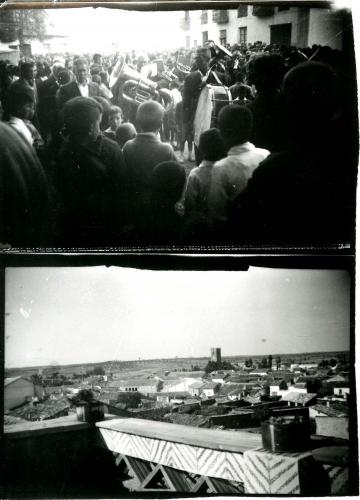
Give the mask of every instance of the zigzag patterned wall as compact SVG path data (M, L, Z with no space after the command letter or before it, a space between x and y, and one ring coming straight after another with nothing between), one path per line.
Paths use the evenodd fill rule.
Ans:
M107 446L111 451L157 463L196 474L236 481L243 482L243 455L238 453L224 452L162 440L147 438L107 429L99 428Z

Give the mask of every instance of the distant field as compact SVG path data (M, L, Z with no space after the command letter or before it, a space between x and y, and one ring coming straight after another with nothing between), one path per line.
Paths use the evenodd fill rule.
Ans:
M74 373L86 373L86 371L91 370L96 366L102 366L106 371L115 372L121 371L124 377L129 376L134 377L139 376L150 375L157 371L174 371L183 369L190 371L192 366L198 365L200 369L204 369L210 357L200 357L198 358L181 358L161 359L122 361L110 361L95 363L68 365L39 366L31 367L5 369L5 377L23 376L28 377L38 372L39 368L45 370L50 368L65 375L71 375ZM302 362L311 363L319 363L321 360L340 357L344 357L349 360L350 351L328 352L289 354L272 354L273 360L279 355L282 362L289 362L298 363ZM248 356L234 355L236 356L223 356L222 359L235 363L241 363L250 358L255 362L268 357L268 355L258 356L260 355Z

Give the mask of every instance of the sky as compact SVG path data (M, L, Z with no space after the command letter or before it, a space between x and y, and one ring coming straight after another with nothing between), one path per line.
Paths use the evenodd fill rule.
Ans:
M125 51L133 49L150 51L155 50L173 49L183 45L184 35L180 28L179 21L184 15L182 11L168 12L149 12L129 11L117 9L95 8L80 8L76 9L62 9L46 10L49 24L53 25L49 32L60 35L65 35L69 37L69 43L73 51L86 52L104 52L108 51L114 52L112 43L117 43L120 48Z
M10 268L6 269L5 332L5 368L54 364L90 363L111 360L121 360L209 356L211 347L221 347L223 356L238 355L258 355L345 350L349 349L350 279L346 271L298 270L252 268L248 271L152 271L112 267L74 268Z

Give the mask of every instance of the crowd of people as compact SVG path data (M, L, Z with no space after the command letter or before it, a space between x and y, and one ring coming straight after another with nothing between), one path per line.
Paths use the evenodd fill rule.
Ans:
M301 49L258 43L224 47L209 44L192 51L183 50L151 54L81 55L59 54L22 60L16 66L7 61L0 61L0 155L2 209L0 232L0 244L15 247L75 247L213 245L320 245L351 241L354 226L357 153L356 85L352 57L340 51L318 46ZM201 90L207 85L228 87L231 96L194 144L194 123ZM123 96L123 72L115 79L117 69L126 67L140 75L138 83L149 82L149 96L139 101ZM167 101L162 100L158 89L166 89Z

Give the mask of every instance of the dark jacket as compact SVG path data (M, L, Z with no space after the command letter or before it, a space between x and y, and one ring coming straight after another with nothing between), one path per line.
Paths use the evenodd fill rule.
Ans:
M49 236L47 223L49 216L49 192L47 180L45 174L33 148L11 127L0 122L0 242L14 246L26 247L47 246Z
M151 135L139 133L135 138L127 142L123 149L127 172L127 177L129 184L129 194L131 199L129 201L133 207L133 212L135 219L142 218L149 205L151 193L150 182L152 172L156 165L165 161L177 161L172 147L168 144L162 143L155 135Z
M60 111L66 102L75 97L81 96L80 90L76 81L71 81L65 85L60 87L56 95L57 106ZM96 83L92 82L88 82L89 92L89 97L101 96L101 93L99 87Z
M58 114L56 100L56 96L59 86L53 74L51 74L48 79L41 83L38 89L39 102L38 107L38 115L41 131L45 140L49 133L54 135L59 125L57 116Z
M84 147L67 140L60 152L56 168L55 183L59 198L59 223L62 243L67 246L105 246L116 243L123 225L127 219L126 208L123 203L124 177L124 162L122 153L118 145L113 141L100 135L96 142L89 147Z

